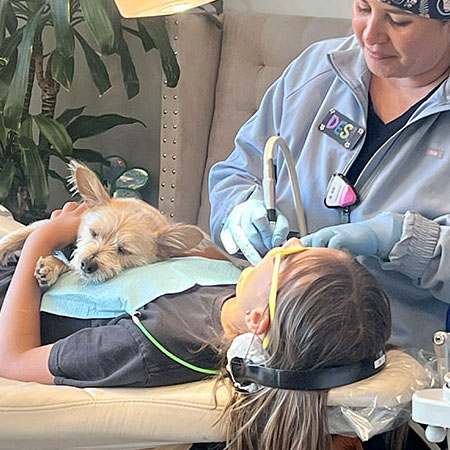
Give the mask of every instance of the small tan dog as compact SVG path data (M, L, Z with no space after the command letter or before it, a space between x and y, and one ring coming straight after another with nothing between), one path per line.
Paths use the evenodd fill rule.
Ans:
M227 255L220 249L196 226L176 224L161 214L158 210L141 200L130 198L110 198L108 194L94 172L78 162L72 161L69 165L71 172L70 182L73 190L80 194L87 207L81 221L75 250L68 267L64 262L52 255L40 257L36 267L35 275L40 287L48 287L55 283L60 274L69 270L76 270L85 281L96 283L102 282L115 276L125 269L156 262L175 256L195 255L219 259L229 259ZM12 232L0 239L0 262L5 264L13 252L20 250L29 234L44 221L38 221L28 226Z

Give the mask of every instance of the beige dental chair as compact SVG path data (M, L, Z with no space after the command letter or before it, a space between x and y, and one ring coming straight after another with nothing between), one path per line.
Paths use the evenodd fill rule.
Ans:
M51 449L58 450L117 449L124 450L153 448L187 450L192 442L219 442L224 440L224 433L219 421L229 390L224 386L217 392L217 407L213 393L215 380L211 380L161 388L78 388L62 386L50 386L0 379L0 450L26 449L31 450ZM331 390L329 396L330 431L334 433L357 435L366 439L389 429L385 424L398 425L408 420L411 398L414 392L429 385L427 373L414 359L402 352L392 350L388 355L388 367L372 378L347 386ZM391 416L397 416L397 421L390 421Z
M227 156L232 149L234 136L239 127L255 111L266 88L279 76L286 65L309 44L320 39L349 34L349 21L288 16L230 14L225 16L223 33L201 15L187 15L168 18L182 73L181 80L177 89L162 88L161 171L159 209L177 221L196 223L208 230L207 173L212 163ZM0 379L0 450L28 449L32 450L49 449L67 450L96 449L142 449L160 447L172 450L186 450L194 442L221 442L225 437L219 419L228 395L227 387L220 387L215 401L213 393L214 380L160 388L81 388L43 385ZM386 431L384 417L396 415L399 425L408 419L412 393L429 385L428 374L415 360L402 352L392 351L388 353L388 367L370 379L331 391L329 397L331 432L357 434L364 438Z

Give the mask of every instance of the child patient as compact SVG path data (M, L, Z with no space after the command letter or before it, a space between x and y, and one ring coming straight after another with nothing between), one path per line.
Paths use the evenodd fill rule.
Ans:
M385 343L390 334L390 311L387 297L370 273L345 252L322 248L304 248L298 239L290 240L280 248L272 249L258 265L244 270L236 286L195 286L181 293L163 295L140 309L140 323L169 351L190 364L204 368L206 373L195 371L171 359L159 350L128 315L107 319L75 319L40 312L40 290L33 274L38 258L74 241L84 206L69 202L64 208L53 213L51 219L28 236L16 267L3 267L3 280L13 273L0 313L0 377L51 384L79 386L157 386L199 380L221 367L222 354L228 350L228 367L237 388L227 409L227 438L230 449L280 449L323 450L332 449L331 437L327 433L326 414L327 390L334 386L351 383L376 373L373 365L382 367ZM338 375L326 369L337 368ZM358 377L353 376L358 365Z

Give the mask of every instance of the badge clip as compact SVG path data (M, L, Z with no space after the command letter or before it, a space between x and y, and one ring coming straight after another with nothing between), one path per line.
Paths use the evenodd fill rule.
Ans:
M327 188L327 192L326 196L324 200L325 205L329 208L344 208L356 204L358 201L358 196L351 183L347 180L345 176L339 173L337 173L332 175L328 184Z

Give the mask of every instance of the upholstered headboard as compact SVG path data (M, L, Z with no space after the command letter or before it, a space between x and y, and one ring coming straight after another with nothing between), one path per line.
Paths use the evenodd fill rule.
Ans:
M222 33L204 15L192 14L168 18L172 40L181 69L181 79L176 89L163 87L162 104L161 159L159 209L177 221L199 224L205 231L209 232L208 172L212 164L227 157L233 149L234 138L239 128L256 111L264 93L292 60L311 43L326 38L351 34L349 20L260 14L225 14Z

